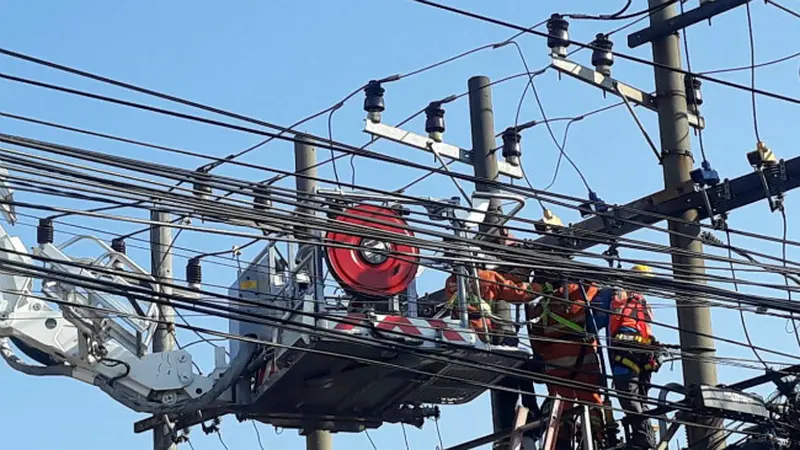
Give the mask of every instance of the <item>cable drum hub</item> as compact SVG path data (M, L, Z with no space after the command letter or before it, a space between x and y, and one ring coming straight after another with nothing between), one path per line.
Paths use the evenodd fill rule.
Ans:
M386 239L369 236L364 237L336 231L330 231L325 235L329 245L326 251L327 262L331 273L344 290L355 296L375 298L387 298L404 292L415 278L419 264L418 247L392 241L389 235ZM413 237L414 233L407 229L407 223L397 211L385 207L369 204L359 204L345 210L344 214L337 216L335 220L345 226L363 228L354 232L360 234L385 233L396 234L400 237Z
M362 250L360 253L362 258L369 264L378 265L386 261L390 257L385 253L392 250L391 244L386 242L374 239L363 239L360 246L373 250Z

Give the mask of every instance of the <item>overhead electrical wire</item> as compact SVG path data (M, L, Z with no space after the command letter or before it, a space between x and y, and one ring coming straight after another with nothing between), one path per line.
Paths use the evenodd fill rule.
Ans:
M424 170L428 170L448 175L452 174L449 172L438 169L420 165L403 160L396 160L396 158L388 158L388 161L416 168L421 168ZM505 187L506 189L519 191L520 187L511 186L491 180L483 180L483 182ZM386 156L370 152L360 154L362 154L370 158L387 161ZM480 181L477 177L461 174L453 174L454 177L472 181ZM350 146L346 146L348 150L357 153L363 152L363 150ZM304 176L285 171L284 175L292 174L294 176ZM739 230L730 230L738 234L747 233ZM259 130L245 129L258 134ZM623 205L616 208L624 209L629 207ZM563 195L556 195L561 198L570 198ZM699 224L702 227L710 227L710 225ZM279 170L273 169L268 169L274 172L280 172ZM191 153L193 152L179 151L179 153ZM660 216L657 214L649 213L654 216ZM530 194L530 191L522 193L525 194ZM322 144L316 144L319 146L325 146ZM538 194L543 193L539 190ZM279 138L285 138L280 135ZM305 177L310 179L314 177ZM548 194L552 196L557 194ZM763 238L769 239L768 236ZM346 151L342 147L342 151ZM216 158L206 157L210 159ZM510 80L510 77L505 78ZM286 139L291 141L292 139ZM325 148L331 148L330 146Z
M369 433L365 428L364 432L371 445L373 449L374 450L378 450L378 448Z
M579 20L598 20L602 21L619 20L625 20L644 15L646 16L665 8L675 3L680 1L681 3L688 0L669 0L666 3L628 14L624 14L630 7L632 2L628 1L623 8L615 13L608 15L599 15L595 16L591 15L576 13L565 14L562 16Z
M261 450L265 450L265 448L262 442L261 436L256 423L255 421L251 421L254 430L257 438L258 445Z
M704 74L709 74L726 73L746 70L750 70L753 68L761 68L769 66L790 60L800 57L800 52L796 52L791 54L774 60L768 61L754 65L741 66L737 67L711 70L700 72Z
M751 14L750 3L746 1L745 5L747 20L750 55L750 61L751 91L752 113L754 132L757 142L762 142L759 132L757 113L755 89L755 77L756 69L755 54L754 33Z
M783 241L784 249L785 249L786 241L786 237L785 235ZM785 264L785 259L786 261L785 254L784 255L784 266ZM791 295L791 291L788 291L790 295ZM731 258L730 258L730 254L728 259L733 259ZM333 151L333 148L331 148L331 151ZM565 140L566 138L566 133L565 135ZM258 242L254 240L253 242ZM332 141L332 138L329 140ZM571 121L570 124L572 123ZM734 276L735 278L735 273ZM788 280L787 283L788 285ZM755 92L754 90L753 92ZM783 251L785 252L785 250ZM518 48L519 50L519 47Z
M744 313L740 308L739 313L743 331L748 344L752 350L755 357L759 360L766 370L769 370L769 367L755 348L751 338ZM731 275L734 280L734 289L738 291L738 283L736 283L736 275L734 263L731 261L730 265ZM726 235L728 246L728 255L732 260L731 238L730 233L726 233Z
M347 148L355 154L359 154L374 159L392 162L426 170L436 171L438 173L444 172L445 175L449 175L449 173L440 169L431 168L403 160L398 160L395 158L388 158L384 155L378 154L374 152L368 152L348 145ZM210 123L218 125L232 127L241 131L245 131L260 134L266 134L258 130L254 130L223 123L215 123L215 120ZM467 179L476 178L462 174L456 174L460 179ZM277 138L293 141L298 139L276 135ZM176 113L168 111L161 111L168 114L172 113L181 116L192 117L180 113ZM96 96L94 94L84 93L92 97ZM208 119L196 118L205 122ZM344 146L336 150L343 150ZM493 184L503 184L501 183L493 182ZM75 91L67 88L63 88L71 91ZM144 108L151 108L145 105ZM332 148L330 146L325 148ZM268 133L266 135L272 135Z
M46 184L48 182L42 182ZM227 253L227 251L226 251L222 253ZM251 242L253 242L252 240Z
M780 4L773 0L764 0L766 4L770 4L783 11L795 17L800 19L800 13Z
M651 245L649 243L646 245ZM778 260L779 260L779 259L778 258Z
M457 8L427 0L412 0L412 1L429 6L482 21L491 23L508 28L543 37L548 37L547 33L539 32L535 30L529 30L515 24ZM716 78L701 74L693 74L678 68L672 67L652 61L615 51L609 51L613 55L630 61L687 75L692 75L697 78L723 85L729 87L752 92L751 88L725 80ZM800 99L790 97L777 93L756 89L755 92L760 95L774 98L791 103L800 104ZM569 44L579 46L584 48L599 49L593 45L571 40L566 40Z
M688 72L692 72L690 51L689 46L688 29L683 29L683 40L684 50ZM708 161L704 145L703 134L703 128L698 128L697 133L699 146L703 163L707 163ZM692 96L692 106L699 111L696 97ZM680 6L681 14L684 14L684 3L681 1Z
M611 14L599 15L578 14L578 13L565 14L564 16L575 19L592 20L619 20L619 16L622 16L630 7L632 3L632 0L626 0L626 2L621 9Z
M781 253L784 267L786 267L787 255L787 247L785 243L788 231L788 222L784 205L782 203L779 209L782 221L782 234L784 243L781 244ZM800 347L800 332L794 319L794 314L792 314L791 323L792 327L798 347ZM789 283L789 278L784 273L784 281L788 289ZM788 301L792 302L791 290L787 290Z
M558 139L557 139L549 122L540 97L537 90L533 79L533 75L529 75L529 84L546 127L551 138L562 156L570 163L577 173L588 191L592 191L586 178L582 172L574 162L564 151L563 147L559 145ZM515 41L510 41L511 44L515 46L526 71L526 73L531 74L530 70L521 48ZM531 185L531 190L535 191L532 186Z
M462 174L455 175L459 178L468 180L473 181L478 181L477 177L470 176ZM502 183L492 182L489 183L497 184L501 186L507 187L505 188L519 191L521 189L519 187L509 186ZM434 168L432 169L426 166L421 166L428 170L439 172L443 172L447 175L450 175L450 173L445 171L441 171ZM415 165L403 160L400 160L400 164L410 165L414 167L420 168L419 165ZM378 156L370 151L369 157L375 157L381 161L383 155ZM304 175L299 175L289 172L285 172L284 175L292 174L294 176L302 176ZM621 206L617 206L617 208L624 209L630 207L623 205ZM747 233L737 230L731 230L732 232L739 233ZM558 197L563 198L570 198L563 195L557 195ZM274 172L281 172L275 169L268 169ZM177 152L182 153L191 153L193 152L179 151ZM711 227L708 225L700 224L700 226ZM530 191L521 193L529 195ZM659 216L658 214L648 213L654 216ZM355 151L359 151L361 149L355 149ZM538 193L539 194L543 193L540 190ZM763 238L770 239L768 236ZM311 179L314 177L305 177ZM752 236L754 234L748 234ZM554 194L548 194L551 195L556 195ZM397 163L397 161L392 161ZM554 200L549 200L552 202Z

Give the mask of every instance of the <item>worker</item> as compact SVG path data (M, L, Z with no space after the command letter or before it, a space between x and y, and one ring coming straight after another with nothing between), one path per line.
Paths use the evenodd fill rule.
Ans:
M506 345L514 347L518 345L517 331L512 323L497 323L492 317L492 308L498 300L514 304L522 304L532 301L536 296L527 280L530 270L515 268L503 267L492 270L485 268L476 270L478 280L474 279L475 274L465 276L469 325L483 342ZM519 392L526 393L521 395L521 404L529 410L528 422L536 420L542 416L536 400L533 380L529 377L507 376L495 383L505 389L493 391L497 405L503 405L497 413L496 420L500 428L512 428L515 420L517 402L520 397ZM445 292L455 316L457 316L458 281L456 275L451 275L446 281ZM487 240L495 244L506 245L511 237L507 229L501 228L498 236ZM533 358L523 366L519 370L531 372L535 370L535 362ZM531 430L525 437L536 440L536 430ZM503 448L507 443L499 440L494 447Z
M526 312L530 324L528 328L532 348L542 361L545 373L552 381L547 383L549 395L562 397L566 402L562 406L562 411L571 407L568 400L577 400L582 405L589 405L592 436L597 443L602 442L602 398L599 392L603 382L596 339L586 332L586 307L597 292L596 285L573 282L565 282L559 275L537 271L531 289L542 294L542 299L534 306L529 306ZM569 449L571 439L575 434L573 422L563 422L557 437L556 450Z
M491 317L491 303L498 301L523 304L532 301L536 295L531 290L531 284L524 281L520 281L514 277L506 277L493 270L477 269L477 280L467 275L465 279L470 326L478 335L482 341L489 342L496 326ZM457 299L458 285L457 278L454 273L445 282L445 295L449 300L450 306L457 312Z
M609 354L615 389L624 394L619 397L620 406L627 412L624 421L630 430L627 450L644 450L653 448L654 444L652 436L653 431L647 418L640 414L644 409L643 399L646 399L652 374L659 369L657 342L652 333L651 326L653 314L643 295L616 288L605 288L596 295L592 304L595 314L595 325L598 330L606 327L610 345ZM652 269L645 265L634 265L631 270L644 276L652 276Z

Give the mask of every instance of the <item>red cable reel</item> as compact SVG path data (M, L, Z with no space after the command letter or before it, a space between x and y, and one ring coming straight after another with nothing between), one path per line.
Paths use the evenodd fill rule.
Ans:
M345 290L351 293L370 298L386 298L404 292L415 278L419 263L418 248L409 245L367 237L358 236L337 232L326 232L326 239L331 246L327 248L326 253L329 269L334 277ZM345 224L364 227L364 233L377 229L411 237L415 234L406 228L408 223L401 218L398 212L388 208L369 204L359 204L346 210L344 215L339 216L334 219ZM369 250L370 248L381 251L402 253L397 257ZM335 244L351 247L363 247L358 249L339 247Z

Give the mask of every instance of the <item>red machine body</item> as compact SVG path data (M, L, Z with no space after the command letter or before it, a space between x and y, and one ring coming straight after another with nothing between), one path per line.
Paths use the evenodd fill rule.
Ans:
M373 298L384 298L393 296L404 292L415 278L419 263L418 248L406 244L393 242L390 237L386 240L347 234L339 232L329 232L325 235L329 245L326 254L331 273L345 290L361 296ZM414 236L413 232L404 228L408 224L397 211L385 207L369 204L359 204L348 209L335 219L346 224L364 227L364 233L368 234L372 230L380 230L404 236ZM358 248L338 247L337 244L349 247L362 247ZM390 252L394 255L388 255L380 252Z

